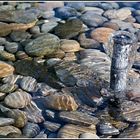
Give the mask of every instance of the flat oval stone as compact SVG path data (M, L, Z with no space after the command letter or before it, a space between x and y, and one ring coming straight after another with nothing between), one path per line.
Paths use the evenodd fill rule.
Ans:
M29 76L25 77L23 77L19 84L20 84L20 87L24 90L28 92L36 92L37 91L36 86L37 84L36 79Z
M21 90L19 91L18 91L11 93L5 97L4 102L6 105L12 108L23 108L28 105L31 101L31 95L26 92L25 92Z
M0 78L6 77L12 74L13 74L14 70L14 67L2 61L0 61Z
M63 121L69 123L80 125L91 126L89 125L95 124L95 125L99 122L98 118L88 115L88 114L76 111L71 111L69 112L63 111L59 113L59 118Z
M22 131L23 135L27 137L28 138L32 138L38 135L40 131L40 129L38 125L38 124L28 122L25 126Z
M33 123L40 123L44 121L44 116L43 118L42 112L38 107L35 102L31 101L32 102L23 109L23 110L27 115L28 121L29 121Z
M63 41L62 39L60 43L61 47L60 48L65 52L76 52L80 50L80 46L78 42L74 40L69 40L63 39Z
M14 84L10 84L9 83L5 84L4 83L1 87L0 85L0 92L9 93L14 91L18 86Z
M13 126L8 126L10 125L6 126L0 127L0 136L8 136L14 134L12 135L16 135L20 136L21 134L21 130Z
M58 130L57 138L79 138L79 135L82 133L90 133L95 134L96 133L95 126L93 127L95 128L88 127L77 125L69 124L64 125L59 131Z
M59 26L56 26L54 30L55 34L61 38L62 39L69 39L73 37L74 37L80 33L78 32L81 32L83 28L83 24L81 20L76 18L72 19L67 20L65 23L61 23L57 25Z
M26 45L25 50L27 53L28 54L32 56L40 56L54 54L55 51L56 53L56 51L60 46L60 41L58 37L52 34L48 34L50 33L43 35L30 42Z
M57 95L50 95L45 97L45 102L43 103L47 106L45 107L56 110L68 110L70 111L75 110L79 107L78 106L75 101L74 98L69 95L61 95L57 94L59 95L55 94Z
M43 124L46 129L52 132L56 132L61 126L61 124L53 122L47 121L46 120Z
M0 51L0 60L7 61L15 61L16 60L15 55L6 51Z
M19 48L17 43L13 42L7 42L5 45L5 49L10 53L16 53L18 49Z
M0 117L0 127L3 126L10 125L14 124L14 119L10 118L4 118Z

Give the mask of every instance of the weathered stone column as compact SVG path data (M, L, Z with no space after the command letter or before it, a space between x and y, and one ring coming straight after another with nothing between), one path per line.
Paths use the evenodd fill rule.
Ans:
M113 41L113 50L111 66L110 81L110 86L111 90L113 90L117 95L117 93L125 91L127 82L127 78L128 72L131 68L134 61L135 55L137 48L137 40L135 36L135 35L125 31L116 31L118 32L114 33L112 37Z

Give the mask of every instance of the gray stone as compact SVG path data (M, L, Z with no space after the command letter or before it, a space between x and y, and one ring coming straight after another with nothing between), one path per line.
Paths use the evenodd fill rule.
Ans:
M16 53L18 51L19 47L17 43L13 42L7 42L5 45L5 49L10 53Z
M28 54L32 56L38 56L49 55L54 54L59 47L60 45L60 41L58 37L52 34L48 34L50 33L43 35L30 42L26 45L25 50L27 53Z
M10 118L4 118L0 117L0 127L3 126L10 125L14 124L14 119Z

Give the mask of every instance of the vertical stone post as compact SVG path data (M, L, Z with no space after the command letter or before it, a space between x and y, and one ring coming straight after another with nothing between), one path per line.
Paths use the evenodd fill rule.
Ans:
M135 55L137 49L137 45L136 44L137 40L135 36L135 35L125 31L116 31L118 32L114 33L112 37L113 41L113 50L111 66L110 81L110 86L111 90L112 90L116 93L125 91L127 83L127 78L128 72L131 68L134 61Z

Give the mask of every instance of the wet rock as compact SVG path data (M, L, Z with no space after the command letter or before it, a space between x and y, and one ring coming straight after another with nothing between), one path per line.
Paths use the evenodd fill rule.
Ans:
M6 93L1 93L0 91L0 101L1 101L6 97Z
M60 37L62 39L69 39L74 37L79 34L80 31L82 31L83 25L82 21L76 18L72 18L74 19L70 19L65 22L66 23L62 23L60 24L59 22L58 26L54 29L56 35Z
M24 90L28 92L36 92L37 90L37 86L36 88L37 83L36 79L33 78L29 76L25 77L23 77L19 84L20 84L20 87Z
M59 118L63 121L68 123L72 123L72 124L89 126L93 124L95 124L95 125L99 122L98 118L88 115L85 113L80 112L76 111L66 112L64 111L59 113Z
M6 51L0 51L0 60L5 61L15 61L16 59L14 54L10 53L9 53Z
M27 117L26 113L25 113L22 111L18 109L10 109L4 106L0 105L0 108L2 109L0 109L3 114L7 117L15 119L14 120L14 124L12 124L16 127L20 128L24 127L27 122Z
M42 116L42 112L38 107L35 102L31 101L32 102L23 109L23 110L27 115L28 121L32 122L33 123L40 123L44 121L44 117Z
M21 75L34 77L36 79L45 79L48 74L47 69L46 67L34 61L30 60L22 60L15 62L14 65L17 73L21 74ZM23 70L23 66L24 64L24 68Z
M30 42L26 45L25 50L27 53L28 54L32 56L37 56L50 55L54 54L54 53L60 46L60 41L58 37L52 34L51 34L47 33L49 34L43 35Z
M48 138L57 138L57 134L55 133L50 133L48 136Z
M84 133L80 134L79 138L88 138L99 139L99 138L96 134L90 133L86 132L88 133Z
M65 52L76 52L80 50L80 46L78 42L74 40L69 40L63 39L62 41L61 39L60 46L61 44L60 48Z
M79 138L79 135L82 133L88 133L86 132L94 134L96 133L95 126L91 127L93 128L89 127L79 126L80 125L66 124L68 125L64 125L59 131L57 135L57 138Z
M58 91L57 90L44 83L38 83L38 91L42 96L46 96L54 93Z
M4 102L6 105L12 108L23 108L28 105L31 101L31 95L26 92L25 92L21 90L11 93L5 97Z
M65 20L71 17L77 17L78 15L78 13L75 8L70 7L66 6L58 8L57 8L55 12L55 16L57 17Z
M115 22L113 23L109 21L107 22L106 22L102 25L105 27L113 29L117 31L118 29L119 31L119 27Z
M17 85L6 83L8 84L4 84L0 86L0 92L9 93L14 91L18 86Z
M91 37L97 41L101 43L106 43L108 40L110 35L114 32L116 31L110 28L100 27L101 28L97 28L91 32Z
M101 15L104 13L104 10L100 8L92 6L88 5L90 6L86 6L85 8L85 11L91 11L96 14Z
M85 5L84 2L65 2L65 3L68 7L72 7L76 9L78 11L83 11L85 9Z
M49 21L47 22L43 24L42 24L41 28L41 32L46 33L51 32L58 24L58 23L53 21Z
M131 11L128 9L122 9L124 8L117 10L107 10L104 14L104 16L110 19L116 19L125 20L127 18L129 18L127 17L131 15Z
M21 41L23 41L27 39L31 38L31 34L27 33L29 32L17 31L13 31L10 35L11 39L16 42Z
M105 10L114 9L118 9L119 7L118 3L114 2L109 3L111 2L102 2L98 4L99 7Z
M65 61L76 61L77 59L77 58L74 52L68 52L70 53L66 53L64 58L62 59Z
M4 46L0 46L0 51L3 51L4 50Z
M42 13L42 17L45 19L53 18L55 16L55 12L52 10L48 10L50 11L45 11Z
M14 70L14 67L2 61L0 61L0 78L6 77L13 74Z
M30 57L23 51L18 51L16 54L16 58L21 59L19 60L25 59Z
M40 30L39 26L35 26L31 28L30 27L30 32L33 34L40 34Z
M60 58L60 59L64 58L65 54L65 52L63 50L59 49L55 52L53 53L55 54L51 55L47 56L50 58Z
M119 130L114 127L109 123L100 123L97 125L97 129L100 134L107 135L118 135L119 134Z
M7 42L5 45L6 52L7 51L10 53L16 53L18 51L18 47L19 48L17 43L13 42Z
M50 95L45 97L45 103L43 103L47 106L45 107L56 110L66 110L70 111L75 110L79 107L78 106L75 101L74 98L68 95L54 94L55 95Z
M59 58L51 58L47 60L45 64L49 67L53 67L57 64L63 61Z
M38 125L38 124L28 122L22 130L23 135L27 137L28 138L33 138L39 134L40 130L39 126Z
M2 82L6 84L6 83L13 84L19 84L19 81L24 77L21 75L17 75L13 74L13 75L8 76L2 79Z
M14 119L10 118L4 118L0 117L0 127L3 126L5 126L14 124Z
M6 136L9 137L10 135L14 135L12 136L16 135L20 136L21 134L21 133L20 129L17 128L13 126L2 126L4 127L0 127L0 136L4 136L2 137Z
M108 20L104 17L98 14L95 14L93 10L93 12L91 11L87 11L81 16L81 20L87 25L92 27L96 27L100 26L106 21Z
M61 126L61 124L48 121L45 121L43 124L45 128L51 132L55 132L58 131L58 130Z

